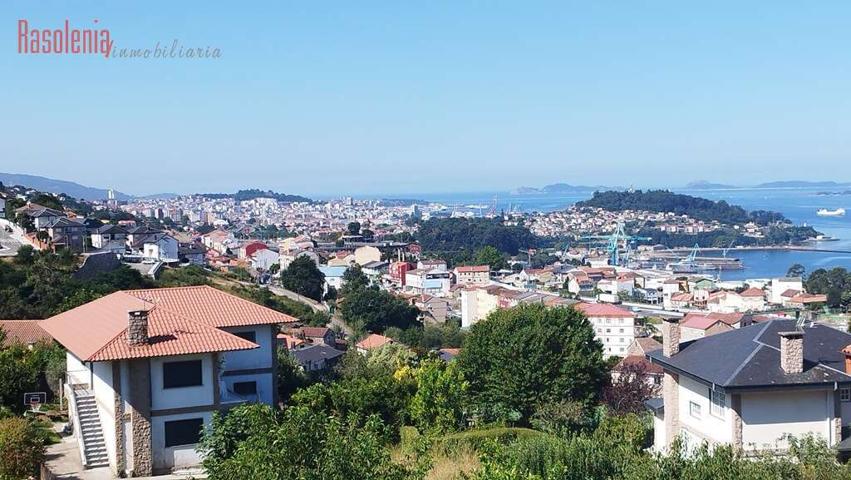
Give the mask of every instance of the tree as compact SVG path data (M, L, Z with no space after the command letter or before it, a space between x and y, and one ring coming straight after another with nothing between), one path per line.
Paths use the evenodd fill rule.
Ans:
M608 385L603 389L603 402L614 412L618 414L634 413L638 414L646 410L644 402L658 395L658 386L648 381L647 368L643 363L621 363Z
M842 307L847 308L851 303L851 274L845 268L837 267L830 270L822 269L818 269L810 273L805 283L806 290L811 293L820 294L825 294L827 297L827 305L834 307Z
M389 327L395 326L404 329L419 325L419 310L414 306L401 299L394 296L388 292L379 290L373 287L347 292L342 302L340 310L343 318L351 327L364 331L380 333Z
M788 270L786 276L789 277L803 277L805 273L805 267L798 263L794 263Z
M340 293L340 297L345 297L348 293L368 287L370 283L368 277L364 274L360 265L354 264L346 269L342 277L342 287Z
M411 419L421 432L426 432L434 434L443 434L456 431L464 427L467 384L456 362L447 363L435 358L431 358L422 362L413 375L417 383L417 389L411 401L409 409Z
M493 270L500 270L507 267L507 263L504 255L494 247L489 245L487 245L477 250L474 262L478 265L488 265Z
M361 225L358 221L354 221L347 224L347 233L350 235L358 235L361 229Z
M606 376L606 365L603 359L601 344L594 337L594 330L584 315L574 309L562 307L550 308L537 304L525 304L508 309L496 310L485 319L473 325L458 359L465 378L471 383L469 389L473 405L485 419L507 419L518 415L526 423L537 406L543 403L568 400L590 405L596 401Z
M307 377L299 364L289 351L289 350L283 347L279 347L277 351L277 371L276 369L279 402L287 404L292 394L309 383Z
M306 297L319 301L321 301L324 290L324 275L318 268L315 262L307 256L298 256L281 274L281 280L283 287Z
M19 479L33 477L37 474L38 466L44 459L45 451L43 434L32 420L18 417L0 419L0 479Z

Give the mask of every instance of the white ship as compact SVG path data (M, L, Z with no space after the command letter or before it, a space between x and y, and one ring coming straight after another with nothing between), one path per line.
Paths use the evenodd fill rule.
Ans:
M839 208L835 210L828 210L823 208L818 210L816 213L819 216L844 216L845 214L845 209L843 208Z

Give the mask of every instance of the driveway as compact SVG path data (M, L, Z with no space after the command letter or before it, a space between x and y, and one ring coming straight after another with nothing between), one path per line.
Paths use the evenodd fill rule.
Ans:
M21 247L21 243L17 240L0 225L0 256L13 256L17 255L17 250Z

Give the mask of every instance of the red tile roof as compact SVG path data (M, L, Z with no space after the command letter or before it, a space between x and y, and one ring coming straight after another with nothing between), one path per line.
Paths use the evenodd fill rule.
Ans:
M755 287L751 287L741 292L739 295L743 297L750 297L754 298L758 297L760 298L764 297L764 291Z
M52 341L52 337L39 326L40 320L0 320L0 329L4 332L5 336L4 340L0 346L5 347L15 344L30 345L43 341L48 342Z
M40 324L43 329L81 360L96 361L216 352L257 348L258 345L219 329L229 327L263 325L295 322L295 318L207 286L119 291L45 320ZM128 311L148 310L148 343L131 346L126 340Z
M614 305L602 303L579 303L574 305L574 308L584 313L588 317L635 317L634 313Z
M680 322L680 326L698 329L705 330L719 322L732 326L740 322L745 315L742 313L688 313Z
M393 339L377 334L370 334L362 340L355 345L361 349L369 350L380 347L384 345L389 343L393 343Z

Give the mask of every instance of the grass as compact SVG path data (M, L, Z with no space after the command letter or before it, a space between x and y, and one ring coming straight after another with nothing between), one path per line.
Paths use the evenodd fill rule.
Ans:
M528 438L543 435L543 433L532 429L512 427L491 427L450 434L433 440L429 452L432 462L431 468L426 476L426 480L450 480L462 478L462 474L469 474L477 470L480 466L478 449L487 442L493 440L505 443L521 438ZM422 438L414 427L403 427L400 433L401 442L392 449L391 456L395 462L407 463L411 461L411 456L417 442Z

